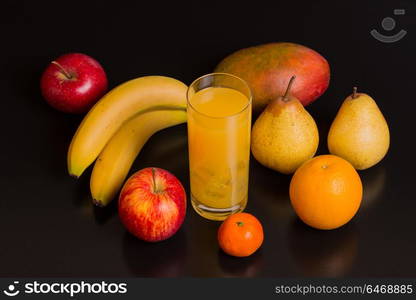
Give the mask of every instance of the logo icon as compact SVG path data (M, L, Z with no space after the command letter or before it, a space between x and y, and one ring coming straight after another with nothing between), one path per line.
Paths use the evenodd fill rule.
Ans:
M407 33L407 31L402 29L397 33L393 35L384 35L380 33L375 29L374 29L369 33L376 39L384 43L393 43L398 41L402 39ZM396 22L393 18L389 17L385 17L382 21L381 24L383 28L385 31L389 31L393 30L396 26ZM405 10L403 9L394 9L394 15L405 15Z
M20 292L20 291L16 289L16 285L20 282L18 281L14 281L12 285L11 283L8 287L8 289L3 291L4 294L8 296L13 297L19 294Z

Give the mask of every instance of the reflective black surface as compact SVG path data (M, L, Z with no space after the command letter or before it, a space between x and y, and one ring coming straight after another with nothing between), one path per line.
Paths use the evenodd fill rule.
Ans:
M65 4L49 1L42 2L5 1L0 12L2 44L0 48L0 87L2 98L1 136L0 259L0 276L50 276L255 277L412 277L416 276L415 196L416 168L414 156L415 122L415 68L416 4L410 1L284 1L227 4L205 3L183 4L175 2L170 4L134 2L71 1ZM89 194L89 170L78 180L69 177L66 170L66 150L82 117L63 114L52 109L42 99L39 90L39 78L47 63L61 54L75 51L87 53L101 62L107 72L111 87L138 76L158 74L175 77L188 84L197 77L210 72L223 57L238 49L271 41L291 41L306 45L318 51L328 59L332 70L331 84L325 95L308 107L319 127L321 142L319 154L327 153L326 134L341 102L350 92L353 85L373 96L385 115L391 129L391 148L385 159L375 167L360 173L364 186L363 204L355 218L344 227L331 231L318 231L307 227L297 219L289 203L288 190L290 178L267 169L251 159L248 212L257 216L264 225L265 240L262 248L253 256L243 259L229 257L219 250L216 240L217 223L202 219L189 206L185 222L179 232L169 240L153 245L135 239L124 230L118 218L115 201L105 209L93 207ZM189 192L186 124L158 133L147 143L134 165L132 171L151 166L163 167L175 174ZM370 30L375 28L382 32L381 21L385 16L392 16L394 8L406 8L406 16L396 16L396 32L401 28L408 30L407 36L397 43L383 44L370 36Z

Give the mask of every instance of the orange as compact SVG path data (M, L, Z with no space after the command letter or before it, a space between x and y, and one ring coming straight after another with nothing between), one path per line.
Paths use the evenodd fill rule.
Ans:
M290 185L290 197L291 203L298 217L305 223L312 227L319 229L335 229L345 224L351 220L359 209L362 197L362 185L360 177L352 165L347 161L339 157L332 155L322 155L311 159L298 168L292 178Z
M248 213L237 213L230 216L220 225L218 232L218 240L220 248L227 254L238 257L245 257L252 254L260 247L263 242L264 235L262 226L256 217Z

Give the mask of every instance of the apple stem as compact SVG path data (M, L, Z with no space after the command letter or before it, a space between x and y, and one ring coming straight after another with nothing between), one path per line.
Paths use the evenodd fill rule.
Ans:
M357 87L353 87L353 90L352 99L356 99L357 97Z
M154 194L155 193L157 193L156 188L156 181L155 172L155 168L150 169L152 170L153 187Z
M290 79L286 90L284 95L283 98L284 101L288 101L288 97L292 86L294 81L296 78L296 77L294 74Z
M57 66L65 76L66 77L68 78L66 79L72 79L72 75L67 71L64 69L62 65L55 61L51 61L51 63Z

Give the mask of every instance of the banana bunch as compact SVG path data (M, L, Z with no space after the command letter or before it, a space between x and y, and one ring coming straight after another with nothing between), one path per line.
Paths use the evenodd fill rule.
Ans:
M67 158L68 170L71 176L78 177L96 160L90 180L90 188L94 203L99 206L105 206L114 198L121 187L135 159L146 142L153 134L162 129L186 122L186 95L187 87L184 83L172 78L161 76L145 76L125 82L109 92L100 100L95 105L84 118L76 132L70 145Z

